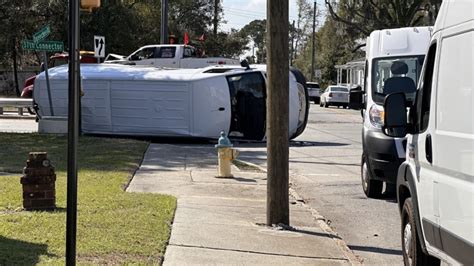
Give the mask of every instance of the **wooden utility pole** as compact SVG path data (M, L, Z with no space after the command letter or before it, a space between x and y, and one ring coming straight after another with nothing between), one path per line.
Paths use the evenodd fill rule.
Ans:
M214 25L213 31L214 39L217 40L218 21L218 14L219 0L215 0L214 5L214 14L213 27Z
M293 20L291 32L291 51L290 62L290 66L293 66L293 62L295 51L294 47L295 31L295 20Z
M169 40L168 39L168 0L161 0L161 33L160 40L161 44L168 44Z
M316 18L316 9L317 3L315 0L314 4L313 21L312 41L312 54L311 73L311 81L314 81L315 73L315 36Z
M288 99L289 91L289 25L288 21L289 15L289 4L288 0L267 0L267 47L268 51L267 64L268 83L267 92L267 154L268 158L267 171L267 225L271 226L280 223L289 225L289 125L289 103Z

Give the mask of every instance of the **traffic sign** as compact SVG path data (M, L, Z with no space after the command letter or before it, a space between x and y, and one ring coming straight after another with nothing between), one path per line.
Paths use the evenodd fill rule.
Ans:
M314 73L315 78L316 78L320 79L322 75L321 69L316 69Z
M36 43L43 40L48 36L49 36L51 32L50 29L49 25L47 25L33 35L33 42Z
M94 47L95 57L101 58L105 57L105 37L103 36L94 36Z
M29 40L26 40L22 41L22 49L25 50L47 51L49 52L62 51L64 50L64 46L63 42L57 41L44 41L36 42Z

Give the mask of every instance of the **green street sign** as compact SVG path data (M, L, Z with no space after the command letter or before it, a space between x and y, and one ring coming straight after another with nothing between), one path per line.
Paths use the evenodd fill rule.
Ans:
M49 25L44 27L33 35L33 42L36 43L43 40L48 36L49 36L51 32L50 29Z
M64 46L63 42L57 41L41 41L36 43L33 41L29 40L25 40L23 41L22 42L22 49L25 50L31 50L44 51L53 52L58 51L62 51L64 50Z

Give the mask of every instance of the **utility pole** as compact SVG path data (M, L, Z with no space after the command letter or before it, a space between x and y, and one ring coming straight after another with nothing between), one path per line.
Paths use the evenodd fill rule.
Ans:
M267 94L267 154L268 158L267 171L267 225L270 226L281 223L289 226L289 125L289 103L288 99L289 91L289 25L288 21L289 15L289 4L288 0L271 0L267 2L267 45L268 49L267 66L268 81Z
M312 54L311 73L311 81L314 81L315 71L315 36L316 18L316 11L317 3L315 0L314 5L313 22L312 41Z
M161 0L161 32L160 40L161 44L168 44L168 0Z
M295 51L294 46L295 30L295 20L293 20L291 32L291 53L290 62L290 66L293 66L293 60Z
M78 170L77 163L77 151L79 131L80 86L80 66L79 61L80 23L80 9L79 0L69 0L69 29L68 42L69 48L68 93L68 150L67 157L68 161L67 168L67 206L66 229L66 265L70 266L75 265L76 253L76 236L77 214L77 174Z
M217 38L218 22L218 14L219 0L215 0L214 7L214 14L213 27L214 25L213 31L214 39L216 42Z

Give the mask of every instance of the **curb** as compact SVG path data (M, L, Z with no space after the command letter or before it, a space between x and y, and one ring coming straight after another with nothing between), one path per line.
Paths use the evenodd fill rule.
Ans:
M36 118L36 116L24 115L23 116L17 115L7 115L3 114L5 115L0 115L0 119L4 119L21 120L35 120Z
M323 231L331 235L339 236L328 224L326 219L316 210L305 203L303 198L297 193L295 189L291 188L291 179L295 176L299 176L294 174L290 174L290 180L289 195L296 200L296 202L302 206L310 211L313 218ZM345 256L346 256L348 260L351 265L362 265L362 261L352 252L345 241L340 238L332 238ZM266 173L267 171L266 169L258 165L249 162L238 160L240 163L249 165L250 167L254 167Z

